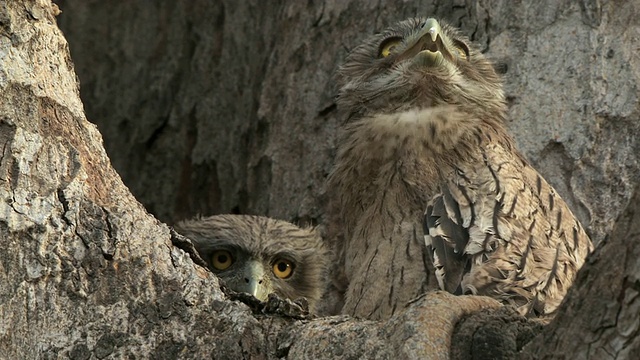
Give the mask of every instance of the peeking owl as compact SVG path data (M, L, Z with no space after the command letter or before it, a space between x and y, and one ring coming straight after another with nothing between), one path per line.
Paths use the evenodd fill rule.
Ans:
M301 228L290 223L265 217L245 215L218 215L209 217L183 221L177 224L175 228L181 234L191 239L200 256L205 260L210 270L226 283L228 287L235 291L248 293L265 302L271 292L280 297L293 300L303 297L307 299L310 312L314 313L327 283L327 270L330 255L319 236L312 228Z
M522 156L504 126L507 112L501 81L494 68L481 52L453 27L434 19L408 19L370 37L352 51L337 73L338 108L343 120L335 164L328 181L327 191L330 199L329 218L340 223L329 236L337 253L344 293L343 313L374 319L387 318L425 291L441 288L454 293L486 295L517 307L521 313L536 316L550 315L556 309L593 246L584 229L558 194Z

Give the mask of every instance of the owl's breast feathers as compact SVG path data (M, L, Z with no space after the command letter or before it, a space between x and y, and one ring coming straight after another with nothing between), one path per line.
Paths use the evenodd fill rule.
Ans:
M375 174L384 174L386 166L394 166L405 187L414 191L416 199L435 196L428 204L424 220L426 244L431 248L438 283L442 289L458 294L468 293L486 295L516 306L523 315L544 316L553 314L561 302L588 254L593 248L591 241L567 205L533 167L520 155L499 119L482 119L453 105L419 109L361 119L345 127L346 146L341 146L336 168L349 163L349 170L360 173L365 165ZM368 194L378 196L380 191L393 193L393 189L379 185L373 188L342 192L353 196L352 208ZM343 185L362 183L363 178L351 175ZM341 157L353 156L358 153L358 160L340 161ZM405 202L410 207L411 200Z
M477 129L478 121L455 110L452 105L435 108L418 109L395 113L374 115L351 122L343 127L334 168L328 179L328 189L338 195L338 203L334 205L342 215L340 220L344 223L344 230L348 239L359 222L372 207L387 208L391 204L406 208L420 208L422 212L426 203L436 192L438 185L438 170L433 158L434 149L443 154L460 143L460 137L467 137ZM466 151L464 144L460 149Z

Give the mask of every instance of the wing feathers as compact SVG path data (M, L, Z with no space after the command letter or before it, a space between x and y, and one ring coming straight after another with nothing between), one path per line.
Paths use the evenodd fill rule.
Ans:
M465 270L468 259L464 256L463 252L469 237L468 232L448 216L452 213L457 213L459 219L459 211L445 208L445 196L438 196L432 202L424 216L429 233L425 232L425 236L429 236L433 254L434 264L436 268L442 270L437 274L440 286L445 290L454 293L458 288ZM454 203L449 204L455 207ZM446 269L443 273L442 269Z
M518 307L521 313L538 316L553 314L592 247L591 241L564 201L556 194L554 189L511 147L490 142L483 145L473 157L441 168L441 193L435 196L427 208L425 215L425 233L432 249L441 288L451 292L467 292L490 296Z

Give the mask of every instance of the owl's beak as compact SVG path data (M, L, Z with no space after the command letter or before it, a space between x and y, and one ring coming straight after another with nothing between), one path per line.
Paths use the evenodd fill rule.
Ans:
M264 267L259 261L248 261L244 268L241 272L240 276L236 279L236 283L233 287L235 291L248 293L262 301L266 301L268 297L268 294L272 292L271 284L270 283L267 271L266 273Z
M413 63L418 65L431 66L437 66L441 65L446 61L445 57L452 58L444 43L442 37L442 29L436 19L428 18L425 23L417 34L413 36L413 45L411 45L399 56L397 61L403 61L410 58Z
M441 27L437 21L432 18L428 18L422 28L420 37L424 37L428 34L432 44L437 44L437 40L439 36L442 31ZM440 42L441 45L441 39Z

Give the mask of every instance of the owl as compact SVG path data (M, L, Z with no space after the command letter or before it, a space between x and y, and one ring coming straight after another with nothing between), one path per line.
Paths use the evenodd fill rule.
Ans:
M318 234L311 228L302 228L287 222L260 216L240 215L218 215L179 222L175 227L178 232L191 240L200 256L207 264L210 270L220 278L231 290L250 294L262 301L266 301L269 294L273 293L282 298L293 300L304 298L308 301L310 313L314 313L325 290L331 255Z
M501 81L491 62L456 29L438 20L417 18L403 21L369 38L351 52L337 73L338 109L343 120L335 163L327 183L329 199L328 219L341 225L330 227L328 235L337 254L342 276L336 280L344 290L343 313L371 319L387 319L419 294L439 288L455 293L486 295L516 306L520 312L539 316L552 313L562 299L592 246L584 230L566 204L519 152L504 126L507 112Z

